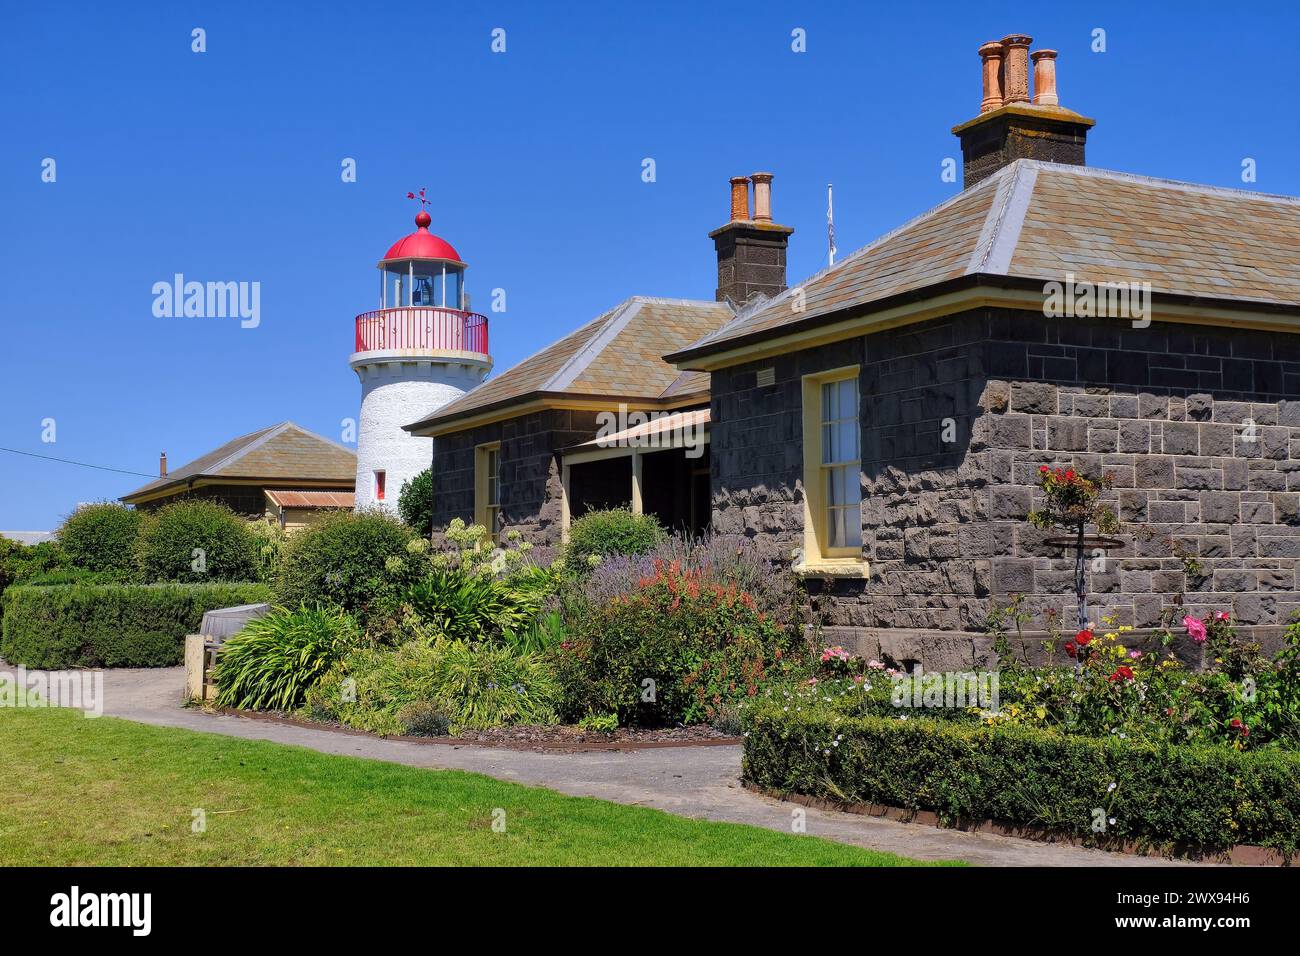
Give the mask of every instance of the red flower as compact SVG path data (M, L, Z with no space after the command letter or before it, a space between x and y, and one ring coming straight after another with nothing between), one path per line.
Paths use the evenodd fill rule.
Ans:
M1068 480L1072 480L1075 478L1075 474L1072 469L1066 471L1064 477Z
M1068 656L1075 659L1077 652L1076 645L1072 642L1068 642L1064 645L1064 649Z
M1043 465L1039 468L1040 473L1048 473L1050 470L1047 465Z
M1089 629L1085 629L1078 632L1075 639L1078 644L1085 647L1093 641L1093 633Z
M1132 680L1134 677L1134 671L1129 667L1121 664L1108 679L1111 683L1120 680Z

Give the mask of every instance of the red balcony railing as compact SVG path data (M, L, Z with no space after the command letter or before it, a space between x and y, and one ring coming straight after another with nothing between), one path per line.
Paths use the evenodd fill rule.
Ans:
M488 354L488 321L486 316L453 309L430 307L406 307L372 311L356 316L356 351L404 349L454 350Z

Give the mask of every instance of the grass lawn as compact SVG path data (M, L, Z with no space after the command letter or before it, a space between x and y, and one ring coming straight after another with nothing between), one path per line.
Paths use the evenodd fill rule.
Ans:
M869 866L915 865L915 861L817 839L740 825L690 820L654 810L567 796L458 771L434 771L204 733L153 727L105 717L90 720L70 710L0 708L0 753L6 757L0 781L0 865L842 865ZM199 807L206 812L206 832L192 833L192 812ZM491 828L496 807L505 810L505 833Z

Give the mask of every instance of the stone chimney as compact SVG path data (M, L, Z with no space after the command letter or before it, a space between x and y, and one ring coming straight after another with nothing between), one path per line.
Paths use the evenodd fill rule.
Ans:
M771 187L773 174L760 172L748 177L731 178L731 221L708 234L715 242L718 265L717 300L743 306L758 295L773 297L786 289L786 259L788 240L794 229L772 222ZM751 219L748 185L752 179L754 186L754 211Z
M159 477L167 477L167 457L165 452L160 453L159 466Z
M961 142L964 164L964 187L968 188L1018 159L1031 159L1085 166L1085 139L1095 121L1060 106L1056 85L1056 51L1047 49L1028 52L1033 38L1013 33L1000 41L990 41L979 46L983 95L978 116L952 129ZM1031 59L1033 87L1032 97L1030 90Z

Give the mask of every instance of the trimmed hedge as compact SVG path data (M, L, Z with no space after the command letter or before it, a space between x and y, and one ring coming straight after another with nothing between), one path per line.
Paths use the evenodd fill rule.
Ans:
M42 668L91 667L148 667L176 665L182 661L184 636L198 631L204 611L231 606L269 601L272 593L267 585L247 583L215 583L207 584L15 586L3 595L3 626L0 635L0 656L12 664Z
M746 714L743 779L762 788L838 801L933 811L946 823L991 819L1000 823L1075 834L1103 844L1121 841L1187 850L1216 851L1239 845L1259 845L1294 853L1300 838L1300 753L1275 750L1240 752L1225 748L1186 745L1156 746L1127 740L1070 736L1035 728L970 725L921 718L851 717L807 710L787 712L765 701ZM1104 835L1092 832L1098 807L1107 823Z

